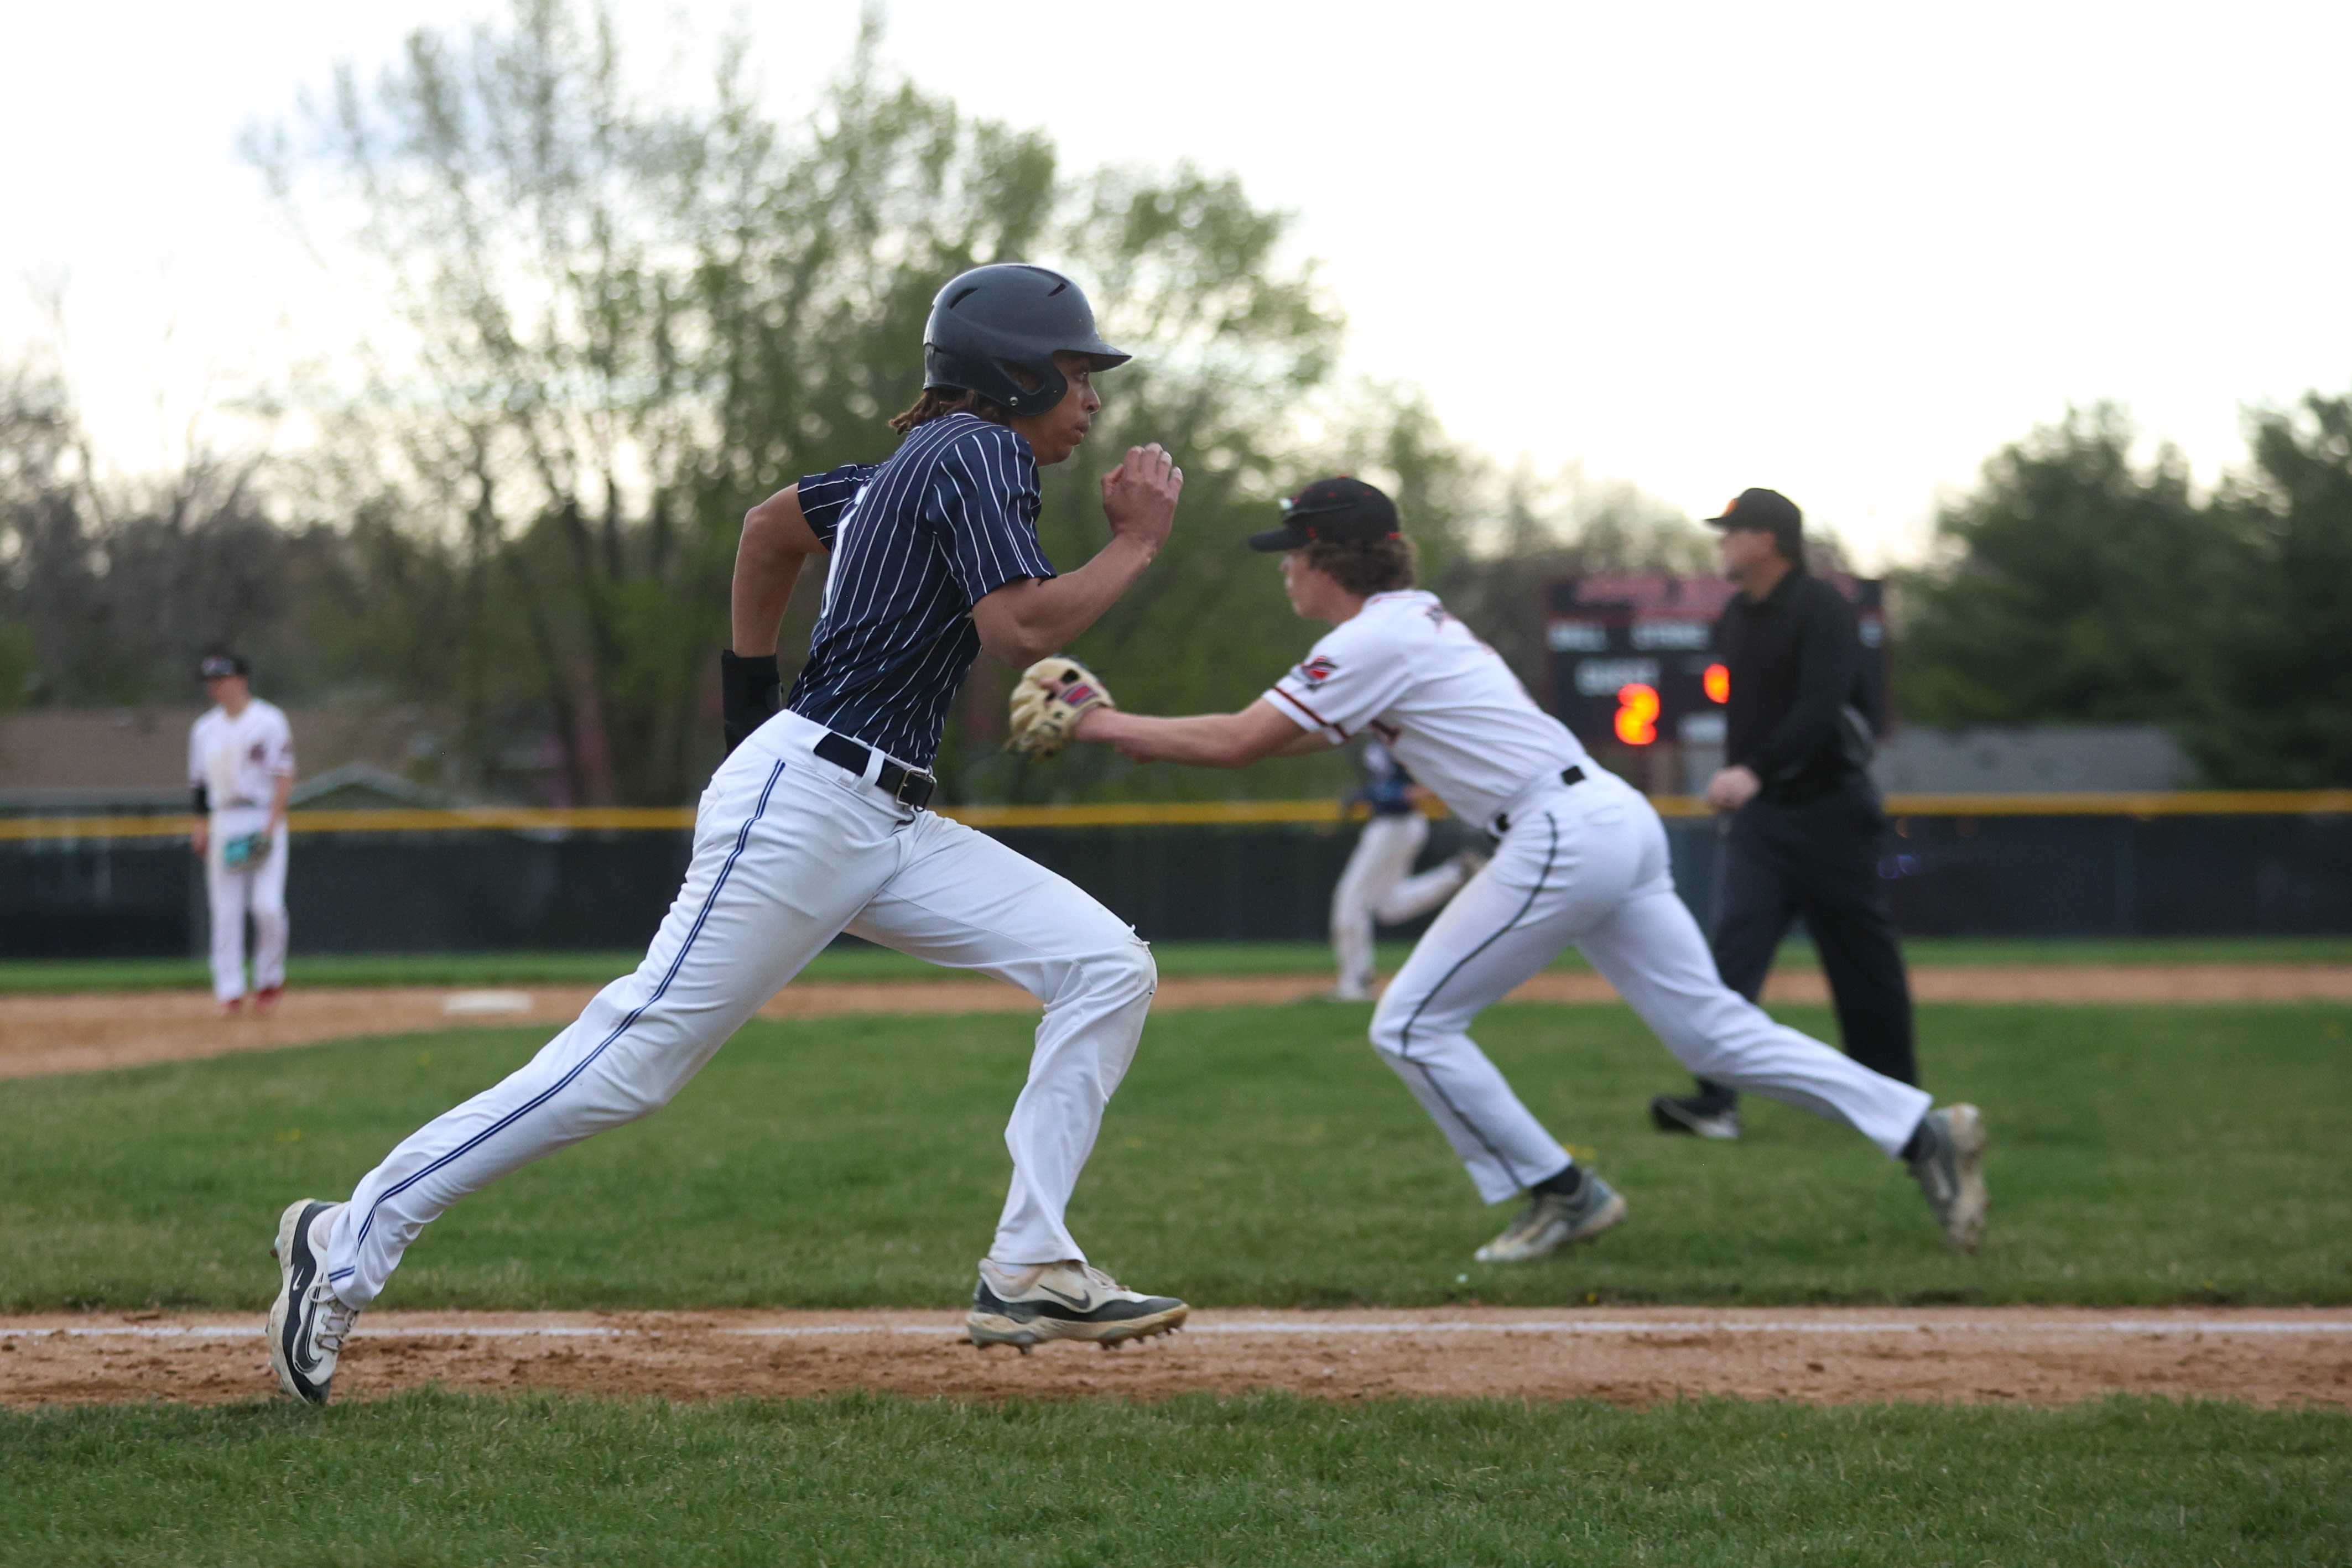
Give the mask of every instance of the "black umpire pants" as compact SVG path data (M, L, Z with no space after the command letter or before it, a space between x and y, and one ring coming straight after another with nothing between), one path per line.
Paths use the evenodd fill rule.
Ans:
M1797 803L1753 800L1728 819L1711 947L1723 982L1752 1002L1758 999L1779 946L1797 916L1803 915L1832 995L1845 1051L1862 1065L1906 1083L1916 1083L1913 1015L1906 977L1878 864L1886 821L1875 789L1865 775L1852 772L1835 791ZM1706 1098L1724 1109L1737 1103L1734 1092L1701 1080Z

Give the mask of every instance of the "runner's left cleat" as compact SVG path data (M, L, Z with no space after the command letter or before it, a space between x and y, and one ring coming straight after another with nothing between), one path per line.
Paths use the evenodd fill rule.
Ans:
M980 1347L1004 1343L1024 1348L1050 1340L1083 1340L1108 1345L1169 1332L1181 1325L1190 1312L1186 1303L1175 1298L1149 1296L1125 1289L1097 1268L1069 1260L1011 1270L983 1259L967 1324L971 1343Z

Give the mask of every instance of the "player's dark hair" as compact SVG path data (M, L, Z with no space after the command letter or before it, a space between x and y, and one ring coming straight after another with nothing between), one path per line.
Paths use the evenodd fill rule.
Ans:
M946 387L925 390L910 408L888 421L889 427L902 435L934 419L959 413L968 413L992 423L1005 423L1010 416L1001 404L966 389Z
M1306 565L1328 576L1349 593L1362 596L1412 588L1417 582L1418 551L1411 538L1396 535L1382 538L1354 542L1313 542L1303 547Z

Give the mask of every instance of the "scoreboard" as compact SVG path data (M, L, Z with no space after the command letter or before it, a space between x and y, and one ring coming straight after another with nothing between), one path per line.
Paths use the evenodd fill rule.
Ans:
M1723 746L1730 678L1715 645L1715 623L1738 588L1722 578L1623 574L1561 580L1549 585L1546 623L1551 709L1590 748L1614 745L1644 749L1663 742L1699 747ZM1864 652L1865 715L1882 731L1888 718L1883 581L1832 573L1825 578L1854 606Z

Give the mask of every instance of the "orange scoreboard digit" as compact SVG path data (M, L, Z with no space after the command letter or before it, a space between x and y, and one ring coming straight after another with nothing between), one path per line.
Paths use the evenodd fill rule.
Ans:
M1548 586L1546 629L1551 710L1590 747L1648 747L1664 741L1692 747L1722 746L1732 678L1716 642L1715 625L1737 589L1720 578L1626 574L1560 580ZM1829 579L1854 606L1864 648L1871 713L1883 726L1887 706L1882 582L1833 574Z

